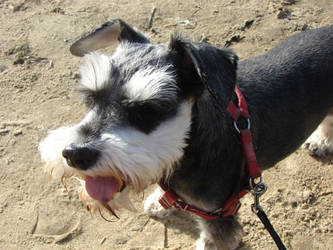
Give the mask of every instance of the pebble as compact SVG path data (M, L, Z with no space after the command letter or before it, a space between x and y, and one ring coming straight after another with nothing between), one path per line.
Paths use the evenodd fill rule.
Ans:
M0 135L3 136L9 133L11 131L8 129L1 129L0 131Z
M290 203L292 208L296 208L298 204L296 201L293 201Z
M333 224L330 224L328 227L329 232L332 233L333 233Z
M295 30L299 30L304 31L308 29L310 27L306 24L297 24Z
M302 195L303 199L306 203L311 204L314 202L314 193L312 191L308 190L307 190L303 192Z
M92 12L97 13L99 12L99 8L95 7L93 7L92 10Z
M123 237L116 239L116 244L119 245L123 245L127 243L129 239L126 237Z
M101 245L105 242L106 238L107 237L105 237L101 239L99 243Z
M304 204L300 207L303 209L305 209L309 208L309 205L308 204Z
M281 4L284 5L290 5L295 4L296 1L294 0L283 0Z
M288 17L290 15L290 11L288 9L284 8L280 8L277 14L277 18L279 19L283 19Z
M15 136L22 135L23 133L21 129L18 129L14 131L13 134Z

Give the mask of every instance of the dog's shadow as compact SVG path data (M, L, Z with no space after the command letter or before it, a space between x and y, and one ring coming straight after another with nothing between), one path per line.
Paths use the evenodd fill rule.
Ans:
M180 211L173 210L168 213L168 215L163 217L164 218L155 217L151 217L152 219L161 223L168 229L172 229L175 230L180 233L181 232L186 234L190 236L191 238L196 239L198 238L200 233L197 222L191 214Z
M200 232L197 221L196 222L195 216L192 215L188 213L181 211L172 210L168 215L162 218L154 217L150 218L163 224L164 224L165 228L166 228L166 232L170 229L175 230L180 233L184 233L190 236L193 240L197 240L200 236ZM240 246L235 249L239 250L252 250L252 248L244 243L245 242L240 242Z

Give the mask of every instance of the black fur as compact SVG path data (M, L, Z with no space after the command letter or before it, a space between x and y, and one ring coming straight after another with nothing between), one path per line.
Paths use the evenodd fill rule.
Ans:
M291 37L263 55L239 62L237 56L229 49L219 49L204 43L194 43L182 38L178 35L174 36L168 46L150 44L146 38L121 20L115 20L75 43L72 47L75 53L79 55L92 49L106 46L104 42L99 46L89 45L94 39L94 34L101 35L119 29L113 24L120 24L122 30L110 40L119 40L125 48L112 64L118 74L110 76L111 82L99 93L85 94L88 105L93 103L99 112L98 117L85 128L81 128L82 134L91 136L107 130L112 126L132 126L147 134L153 131L158 125L177 114L177 107L185 101L193 103L191 127L183 157L177 164L174 172L169 176L164 178L165 184L190 203L209 211L220 208L232 194L248 187L248 173L242 152L238 133L234 127L232 119L227 110L229 102L236 99L234 93L235 84L239 87L246 99L251 117L251 129L256 156L262 170L269 168L297 149L316 128L333 107L333 26L302 32ZM177 97L156 99L139 102L132 102L119 90L137 71L148 67L161 68L166 67L175 75L177 82ZM205 236L206 242L219 248L230 248L241 230L234 216L212 220L201 220L200 224Z
M230 51L219 50L204 44L185 44L184 47L189 48L199 63L206 87L201 96L195 100L190 138L180 165L168 181L169 186L178 193L190 197L194 204L208 204L216 208L221 207L233 192L237 192L246 187L248 178L241 150L238 134L234 128L231 117L225 109L232 96L231 91L236 83L241 90L247 101L251 118L251 128L257 158L261 169L269 168L297 149L316 128L333 106L333 25L323 28L300 33L291 37L263 55L240 62L237 71L237 81L235 77L235 58ZM218 98L218 103L212 96L208 89L211 88ZM204 224L214 227L215 221L205 221Z

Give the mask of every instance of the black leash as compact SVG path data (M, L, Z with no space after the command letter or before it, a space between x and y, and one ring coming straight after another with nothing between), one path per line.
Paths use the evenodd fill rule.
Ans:
M262 182L261 181L259 182L253 186L252 187L250 182L251 189L250 191L254 198L254 204L251 205L252 211L252 212L256 214L264 225L264 226L271 236L276 244L279 250L286 250L286 248L281 240L279 236L270 222L267 216L263 210L259 203L259 198L262 194L266 192L267 188L266 184Z
M273 227L259 203L259 197L266 192L267 186L262 180L261 172L257 161L254 149L250 127L250 117L246 101L240 89L236 85L234 90L237 96L238 100L238 107L231 100L227 108L229 113L233 119L235 128L240 135L241 143L243 151L243 155L247 163L249 174L249 191L254 197L254 203L251 207L253 212L257 215L268 231L276 244L279 250L286 250L286 248L283 244L279 236L276 232ZM237 122L241 117L247 121L247 128L241 129L238 126ZM219 100L218 96L214 90L207 85L208 89L212 95L217 101Z
M261 209L263 208L258 208L257 215L261 221L264 225L267 230L270 234L277 246L279 250L286 250L286 248L281 240L279 236L276 232L269 220L267 216L263 210Z

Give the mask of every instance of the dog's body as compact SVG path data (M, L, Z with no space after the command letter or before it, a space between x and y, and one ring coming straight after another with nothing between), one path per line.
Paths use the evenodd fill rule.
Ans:
M189 203L207 211L212 211L221 207L232 194L246 188L248 184L248 174L241 150L238 133L226 108L229 102L236 99L233 91L236 83L248 103L254 147L261 170L267 169L297 149L311 134L333 108L333 26L300 33L288 39L263 55L237 63L237 58L231 51L224 49L220 50L206 44L192 43L177 36L173 38L169 46L153 45L141 34L120 20L116 20L78 41L72 48L72 53L78 55L106 46L105 40L99 44L100 36L109 35L109 41L118 39L121 43L115 54L111 57L92 54L87 57L87 62L81 70L82 80L80 91L84 93L90 111L84 120L75 127L57 129L40 144L41 153L49 171L54 175L54 169L61 169L64 177L77 173L85 180L85 187L81 193L85 204L91 209L127 207L131 209L123 195L129 186L140 192L149 184L163 180L167 186ZM227 249L238 247L241 229L234 216L212 220L199 219L202 231L197 247L201 249ZM331 119L329 115L305 145L314 154L333 153ZM113 191L101 191L96 183L101 176L112 178ZM151 197L145 207L150 214L159 213L158 202ZM94 182L90 177L98 177ZM211 91L217 94L213 98Z

